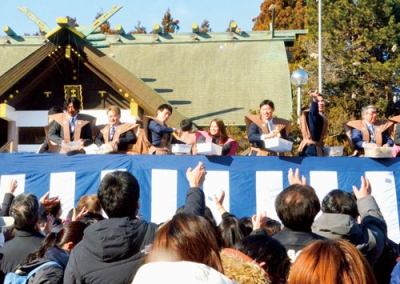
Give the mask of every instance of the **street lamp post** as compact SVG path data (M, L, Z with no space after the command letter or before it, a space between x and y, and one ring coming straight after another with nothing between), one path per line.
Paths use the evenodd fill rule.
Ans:
M298 123L300 122L301 104L301 91L302 86L306 85L308 81L308 74L303 70L297 70L293 72L291 76L291 82L295 87L296 85L298 93L297 102L297 109Z

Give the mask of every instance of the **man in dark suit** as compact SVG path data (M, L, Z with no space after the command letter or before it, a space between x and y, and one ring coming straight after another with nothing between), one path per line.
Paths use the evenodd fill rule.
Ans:
M300 118L300 127L302 134L303 138L300 144L298 151L300 156L324 156L323 150L324 144L323 142L328 129L328 122L327 118L323 114L325 107L325 103L324 99L321 94L316 91L314 92L309 92L310 98L311 98L310 109L303 112Z
M351 138L355 148L362 154L365 147L372 146L393 146L393 141L390 135L389 130L393 123L391 122L381 120L377 120L377 111L376 107L372 105L368 105L362 109L362 116L363 120L351 121L347 123L347 126L351 128Z
M109 123L102 128L98 134L95 139L95 144L99 147L104 144L110 143L114 149L116 149L120 152L126 152L128 149L128 145L136 143L137 138L134 132L139 126L138 124L126 123L120 123L121 114L121 110L116 106L110 106L107 111L107 114Z
M50 116L55 122L49 130L48 138L55 143L61 146L60 148L67 148L68 143L74 141L80 141L80 147L82 148L89 145L93 143L92 132L90 124L91 121L79 114L81 103L76 97L68 97L64 103L65 113L56 114Z

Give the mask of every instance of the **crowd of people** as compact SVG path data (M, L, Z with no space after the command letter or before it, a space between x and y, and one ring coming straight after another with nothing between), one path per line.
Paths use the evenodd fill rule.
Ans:
M96 148L95 153L162 154L187 154L191 155L206 154L228 156L237 154L239 144L228 135L224 122L218 118L212 119L207 130L193 130L193 122L188 119L181 120L180 128L168 127L167 122L173 111L172 105L162 104L157 108L155 116L145 115L134 123L121 123L121 110L116 106L110 106L106 112L109 124L101 125L96 125L96 117L80 114L81 102L75 97L68 97L64 104L64 109L57 107L52 107L49 111L49 124L45 127L46 137L38 152L42 153L51 152L72 154L73 153L93 153L92 148ZM350 121L343 126L349 139L349 143L354 155L363 156L367 149L375 148L375 152L386 146L394 158L400 150L400 130L395 127L400 121L400 117L393 117L388 120L377 120L377 110L375 106L369 105L361 109L362 116L361 120ZM245 116L247 138L250 146L248 151L249 155L263 156L276 156L287 150L277 151L264 145L268 139L277 138L288 140L290 135L290 121L280 118L274 117L275 106L271 100L263 100L260 104L258 114ZM310 100L310 108L302 112L299 120L302 137L298 150L299 156L324 156L324 140L328 130L328 119L324 116L325 104L323 96L316 91L309 92ZM198 145L203 143L213 144L217 150L204 150ZM175 151L172 146L177 144L190 146Z
M387 225L375 199L368 179L361 177L359 186L353 186L352 194L345 190L333 189L320 202L314 190L300 174L298 170L288 172L289 186L279 193L275 201L275 208L265 208L265 212L239 218L224 207L225 192L214 195L214 211L222 216L219 224L206 203L202 187L208 171L200 161L195 168L188 168L186 174L188 185L185 204L177 210L175 215L160 224L149 223L140 217L140 184L131 173L124 171L109 172L102 180L96 194L82 196L76 207L69 212L66 219L60 219L61 201L58 197L49 198L49 192L39 199L35 195L24 193L14 196L18 183L13 179L5 195L0 214L3 240L0 244L0 281L14 284L17 277L25 277L26 283L277 283L333 283L400 283L399 245L387 237ZM266 212L275 209L279 220L268 219Z

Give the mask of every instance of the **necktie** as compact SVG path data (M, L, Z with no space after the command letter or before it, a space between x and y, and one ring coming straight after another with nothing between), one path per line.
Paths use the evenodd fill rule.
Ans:
M115 132L115 126L112 126L110 130L110 140L112 140Z
M368 130L369 128L370 138L370 142L374 143L376 142L375 138L374 127L373 125L369 125Z
M70 120L70 130L72 137L75 129L75 117L71 117Z
M275 129L273 129L272 120L268 120L267 123L269 131L270 132L271 132Z

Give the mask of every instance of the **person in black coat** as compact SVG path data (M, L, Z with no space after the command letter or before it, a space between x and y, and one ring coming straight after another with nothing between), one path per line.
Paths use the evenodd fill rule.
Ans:
M64 276L64 283L131 283L137 271L142 264L156 235L158 225L147 222L136 217L140 206L139 200L140 194L140 187L137 180L131 173L123 171L116 171L107 174L101 182L98 191L98 196L103 209L109 218L90 225L85 231L85 237L72 252ZM188 192L184 212L188 214L204 216L205 206L205 200L204 193L199 187L203 184L205 176L205 169L201 161L193 171L190 167L187 172L187 178L191 187Z

